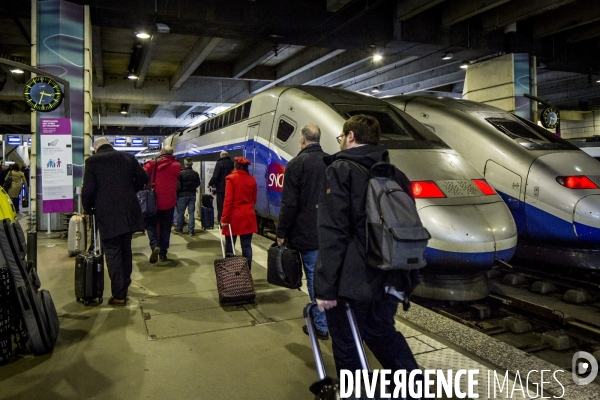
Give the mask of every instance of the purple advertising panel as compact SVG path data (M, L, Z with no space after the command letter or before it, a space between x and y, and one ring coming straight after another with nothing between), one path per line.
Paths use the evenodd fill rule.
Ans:
M38 165L41 170L42 204L42 213L73 212L73 160L71 126L71 120L66 118L40 118L40 148L41 152Z

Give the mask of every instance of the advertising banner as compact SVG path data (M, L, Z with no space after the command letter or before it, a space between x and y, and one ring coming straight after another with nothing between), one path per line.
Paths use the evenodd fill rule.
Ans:
M71 120L64 118L40 118L40 143L41 155L39 165L41 170L42 202L42 213L73 212L73 160L71 128Z

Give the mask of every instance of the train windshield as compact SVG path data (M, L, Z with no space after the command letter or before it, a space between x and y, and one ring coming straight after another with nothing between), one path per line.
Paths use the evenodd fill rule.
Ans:
M418 129L405 120L400 114L390 107L384 106L360 104L332 104L335 110L346 119L359 114L369 115L376 118L380 125L382 133L380 144L389 149L400 148L447 148L447 145L426 128Z
M487 118L486 120L497 129L516 141L524 147L530 150L573 150L578 148L543 128L521 117L515 116L518 120L503 118Z

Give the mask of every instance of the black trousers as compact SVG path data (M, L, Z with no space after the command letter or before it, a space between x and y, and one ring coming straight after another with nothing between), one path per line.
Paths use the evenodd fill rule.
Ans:
M103 252L105 256L105 260L111 282L111 292L113 297L120 300L125 299L127 295L127 290L131 283L132 263L132 250L131 245L133 233L127 233L119 236L107 239L102 239Z
M217 192L217 209L218 211L217 220L219 224L221 221L222 214L223 210L223 206L225 197L225 192Z
M362 339L385 369L398 370L407 370L407 375L413 370L419 368L417 363L407 342L403 335L395 329L395 316L399 302L398 298L391 295L385 295L384 300L371 302L359 302L348 300L354 314L359 330ZM348 369L353 372L358 369L362 369L355 344L352 335L344 307L340 305L326 311L327 323L332 340L332 347L338 377L341 369Z

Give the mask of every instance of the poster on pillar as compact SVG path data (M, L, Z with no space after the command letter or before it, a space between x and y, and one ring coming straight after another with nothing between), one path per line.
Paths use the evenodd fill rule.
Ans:
M513 55L514 81L515 114L521 117L529 120L533 120L532 109L532 100L524 96L524 94L533 94L532 81L530 74L530 58L529 54L523 53L518 53Z
M40 143L41 155L40 160L42 195L42 213L73 212L73 164L71 126L71 120L66 118L40 118Z

